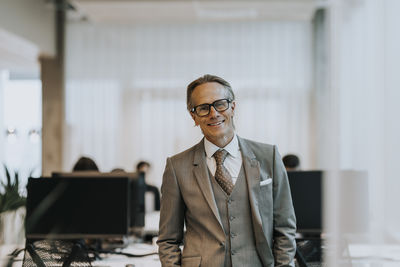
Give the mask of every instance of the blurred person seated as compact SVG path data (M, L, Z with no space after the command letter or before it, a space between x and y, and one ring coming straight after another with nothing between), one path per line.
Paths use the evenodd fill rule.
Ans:
M300 164L300 162L299 157L293 154L286 154L282 159L284 165L286 169L286 171L294 171L299 170Z
M73 168L73 172L80 171L99 171L99 169L97 165L94 160L88 157L81 156L75 164Z
M144 174L146 186L146 192L150 192L153 194L154 198L154 209L152 210L159 211L160 209L160 194L159 189L155 186L151 185L146 182L147 173L148 173L151 167L150 163L145 161L141 161L137 163L136 167L136 171Z
M94 171L98 173L99 169L97 165L94 160L88 157L81 156L75 164L72 171L74 172L87 171ZM77 241L81 242L84 242L85 245L97 251L102 249L102 240L100 239L88 239L82 240L84 239L80 240ZM95 252L95 258L97 259L101 259L99 254Z
M111 173L123 173L126 171L122 168L115 168L111 170Z

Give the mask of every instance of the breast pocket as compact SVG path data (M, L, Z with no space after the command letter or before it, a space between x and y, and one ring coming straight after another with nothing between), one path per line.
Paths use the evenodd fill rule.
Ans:
M264 187L272 183L272 178L268 177L267 179L261 181L260 183L260 187Z
M259 206L260 212L263 218L266 219L271 217L273 210L273 189L272 191L273 185L272 178L268 177L267 179L261 181L260 184L260 204Z
M182 260L182 267L199 267L201 262L201 256L197 256L195 257L183 257Z
M260 189L262 197L267 197L265 196L272 197L272 179L270 178L266 180L260 182ZM272 198L271 199L272 201Z

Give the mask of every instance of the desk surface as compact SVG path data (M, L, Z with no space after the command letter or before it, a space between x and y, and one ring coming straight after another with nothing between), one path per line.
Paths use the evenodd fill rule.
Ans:
M136 267L144 266L153 267L157 267L162 266L157 255L153 255L145 257L135 258L130 258L125 256L117 255L104 255L104 260L94 262L92 266L109 266L114 267L121 266L125 267L126 264L132 264ZM159 211L153 211L155 212L146 213L145 220L145 228L143 229L146 234L158 235L158 230L159 218L160 214ZM149 253L156 252L158 248L156 245L140 244L136 243L130 245L126 248L121 251L122 252L133 254L145 254ZM20 245L0 245L0 266L5 266L10 258L9 254L15 250L23 247ZM14 262L13 267L18 267L22 266L22 261L24 256L22 251L18 257L16 262Z
M7 264L10 258L9 254L15 250L21 248L21 246L13 245L0 245L0 266L7 266ZM22 266L23 252L21 252L16 260L12 266L14 267L18 267Z
M135 267L161 267L161 264L159 260L158 255L154 255L143 257L131 258L121 255L105 254L107 255L100 255L104 258L101 260L92 262L92 267L103 267L107 266L112 267L124 267L128 264L131 264ZM157 251L157 247L153 245L143 244L132 244L120 251L122 252L133 254L145 254L155 252ZM2 245L0 248L0 266L6 266L10 258L8 255L18 247L14 245ZM24 254L25 253L21 252L12 266L13 267L21 267L22 265Z
M98 266L99 267L107 266L114 267L124 267L128 264L132 264L135 267L161 267L161 263L160 263L158 255L153 255L144 257L136 258L131 258L121 255L115 255L110 254L104 255L102 260L93 262L92 265L94 267ZM157 246L146 244L132 244L120 251L122 252L138 255L150 253L157 251Z
M386 267L397 267L400 263L400 245L372 245L358 244L356 245L351 245L349 259L351 262L353 267L369 267L373 266ZM112 267L124 267L128 264L131 264L135 267L160 267L161 265L157 255L153 255L140 258L130 258L120 255L113 255L104 255L103 260L93 262L91 266L98 267L103 267L107 266ZM158 249L155 245L141 244L133 244L122 250L122 252L134 254L144 254L154 252ZM14 245L0 245L0 266L5 266L9 258L8 254L18 247ZM16 261L13 265L13 267L22 267L23 253L20 253Z

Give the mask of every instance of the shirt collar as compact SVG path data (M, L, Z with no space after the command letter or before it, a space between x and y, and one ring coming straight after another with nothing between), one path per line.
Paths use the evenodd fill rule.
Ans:
M224 147L222 148L224 149L233 157L237 157L239 153L239 147L238 140L236 134L235 134L232 140ZM204 145L206 154L208 158L211 158L216 151L220 149L220 147L219 147L207 140L207 138L204 138Z

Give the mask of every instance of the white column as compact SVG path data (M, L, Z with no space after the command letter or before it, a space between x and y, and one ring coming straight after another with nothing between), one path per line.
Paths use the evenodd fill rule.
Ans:
M399 171L400 149L400 125L399 121L400 107L400 77L397 72L400 68L400 37L399 32L400 18L398 14L400 10L400 1L396 0L386 0L384 4L384 10L385 14L384 23L385 30L384 43L384 57L385 83L383 84L385 91L385 99L384 116L382 120L385 126L384 139L384 149L383 153L385 156L384 166L385 174L384 201L384 218L386 223L385 228L386 228L385 235L387 238L386 242L391 242L400 243L400 232L398 227L400 224L400 213L396 212L400 201L400 197L398 191L400 187Z
M397 191L400 185L398 177L398 160L400 127L398 121L400 93L399 86L400 80L397 74L400 63L398 26L400 22L397 14L400 9L400 2L392 0L377 1L371 0L350 1L344 0L329 1L329 28L330 98L332 115L323 126L331 130L324 142L328 141L333 150L326 150L329 156L322 155L332 160L332 168L368 171L368 178L362 184L368 183L368 188L369 198L360 204L360 209L369 207L370 218L365 219L367 229L364 233L363 244L385 244L400 240L400 232L398 228L400 217L396 211L400 198ZM345 262L340 261L343 250L341 241L347 239L348 235L337 225L343 225L350 221L336 203L340 203L346 197L340 188L345 188L346 181L338 176L329 181L327 205L328 215L327 220L332 238L329 248L338 248L329 260L329 266L344 266Z

